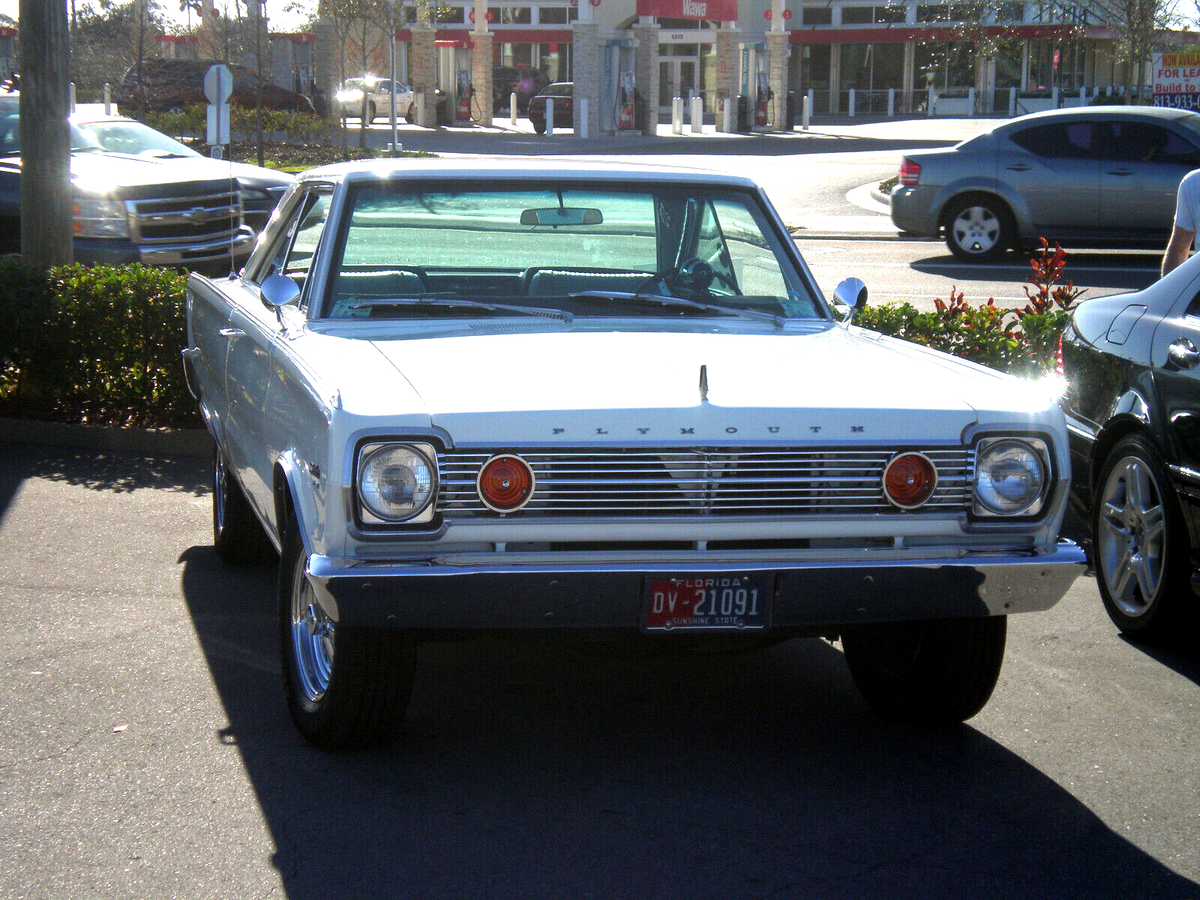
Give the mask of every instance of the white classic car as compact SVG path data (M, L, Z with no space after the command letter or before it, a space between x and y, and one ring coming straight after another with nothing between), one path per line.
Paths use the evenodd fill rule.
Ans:
M546 629L678 646L741 644L802 636L840 637L853 676L869 703L888 717L927 722L963 721L987 703L1002 664L1007 614L1053 606L1084 567L1080 549L1058 538L1070 469L1063 415L1048 392L993 371L854 327L848 321L866 294L861 281L847 280L829 304L761 190L745 178L651 167L436 161L328 167L303 174L281 203L240 277L189 280L186 370L215 443L214 540L219 555L230 562L280 552L278 612L288 705L300 732L319 747L359 747L387 737L404 716L419 639L482 631Z

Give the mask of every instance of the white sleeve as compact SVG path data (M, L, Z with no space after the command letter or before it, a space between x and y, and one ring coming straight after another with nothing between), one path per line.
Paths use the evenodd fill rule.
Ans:
M1197 225L1198 217L1200 217L1200 170L1195 170L1186 175L1180 184L1177 196L1177 203L1174 223L1179 229L1195 232L1200 231Z

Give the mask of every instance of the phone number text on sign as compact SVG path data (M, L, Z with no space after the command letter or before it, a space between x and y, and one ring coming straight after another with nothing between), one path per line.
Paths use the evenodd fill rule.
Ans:
M762 629L767 627L774 576L769 574L652 578L647 581L645 622L647 630L700 629Z

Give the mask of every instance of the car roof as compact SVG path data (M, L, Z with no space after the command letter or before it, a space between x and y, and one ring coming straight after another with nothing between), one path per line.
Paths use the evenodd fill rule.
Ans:
M649 164L574 161L555 164L550 175L544 161L457 159L438 158L434 159L403 160L383 159L336 164L306 171L298 177L303 181L332 180L353 183L381 180L408 181L444 178L486 184L491 181L577 182L611 181L618 183L653 184L706 184L739 189L755 189L758 183L747 177L702 169Z
M1014 127L1022 127L1032 122L1094 118L1109 119L1118 118L1156 119L1166 121L1175 121L1194 117L1200 120L1200 113L1188 110L1164 107L1109 105L1075 107L1035 112L1011 120L996 127L997 131Z

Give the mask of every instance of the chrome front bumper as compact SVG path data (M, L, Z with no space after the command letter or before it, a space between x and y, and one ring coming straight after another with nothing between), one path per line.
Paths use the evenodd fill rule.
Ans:
M1083 551L1072 542L1062 540L1052 552L970 552L950 558L814 561L732 561L674 564L652 563L449 565L433 561L398 564L337 560L322 556L310 557L308 576L328 613L342 625L417 629L639 629L647 577L773 573L775 577L770 629L821 630L862 623L1001 615L1048 609L1059 601L1086 566Z

